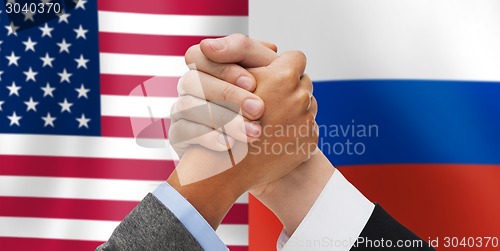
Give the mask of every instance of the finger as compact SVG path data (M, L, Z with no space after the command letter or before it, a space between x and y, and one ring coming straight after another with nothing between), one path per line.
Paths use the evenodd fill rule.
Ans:
M317 101L313 95L311 98L311 104L308 111L316 117L318 110L318 106Z
M260 43L266 47L272 50L277 53L278 48L276 47L278 46L273 43L267 42L268 41L256 40Z
M307 90L310 94L311 95L313 95L313 85L312 80L311 80L309 75L307 74L303 74L300 79L301 83L301 86Z
M200 45L194 45L188 49L185 55L185 59L186 63L191 70L197 70L202 71L217 78L224 80L252 92L255 90L256 82L252 74L250 74L245 68L235 63L217 63L210 60L205 56L201 50ZM263 41L258 41L259 43L277 53L277 45ZM259 65L254 67L267 66L265 65Z
M170 143L179 156L182 156L185 150L192 145L200 145L215 151L226 151L234 146L235 140L223 133L206 126L185 120L180 120L171 124L169 131L169 137Z
M269 70L279 72L284 72L288 74L292 73L294 77L298 79L304 75L304 73L307 61L304 53L300 51L290 51L284 53L267 67Z
M311 107L313 104L313 97L314 99L313 92L313 85L311 80L308 74L304 74L301 78L300 81L301 84L301 88L304 88L307 92L309 96L309 103L307 109L307 111L310 111Z
M264 112L264 103L261 98L254 94L233 85L225 81L218 79L203 72L195 71L191 70L181 77L178 84L178 91L180 96L191 95L203 99L211 101L224 107L228 108L237 113L242 109L243 116L250 120L255 120L261 117Z
M217 78L236 85L242 88L251 92L255 90L256 86L256 82L254 77L246 69L239 65L235 63L217 63L210 60L204 55L200 48L200 45L194 45L188 49L185 55L185 60L188 68L192 70L196 70L204 72Z
M206 39L200 42L200 48L203 53L209 60L220 63L237 63L246 68L260 67L268 65L275 60L278 56L276 52L257 41L241 34L233 34L226 37L214 39Z
M247 142L247 136L253 138L260 136L261 128L259 124L246 121L244 119L241 115L231 110L213 103L191 96L181 96L178 100L172 107L171 117L172 123L182 119L203 125L220 131L224 128L224 132L235 139L243 142Z

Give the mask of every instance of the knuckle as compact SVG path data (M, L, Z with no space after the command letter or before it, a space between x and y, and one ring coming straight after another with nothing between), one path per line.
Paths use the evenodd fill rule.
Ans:
M313 85L312 81L310 77L307 73L305 73L300 77L302 78L300 78L302 82L306 82L305 83L311 90L313 89Z
M313 95L311 101L311 106L313 109L313 114L316 115L317 113L317 101L315 97Z
M184 74L183 77L183 78L187 84L192 84L198 82L199 82L199 72L196 70L190 70Z
M317 138L319 137L319 128L315 120L315 117L311 114L310 118L309 119L311 127L312 135L316 140L317 142Z
M250 46L250 38L242 34L233 34L232 36L231 34L231 39L234 39L237 44L238 44L240 49L247 50Z
M178 143L178 142L182 135L186 133L185 125L184 127L183 124L184 120L182 119L176 121L172 121L169 130L169 137L171 141Z
M194 63L197 56L201 52L199 44L195 44L197 45L191 45L193 46L189 47L185 54L185 61L186 65L188 65Z
M316 123L314 114L310 113L309 112L306 116L307 123L310 125L314 125Z
M222 100L225 101L231 101L236 98L237 92L237 91L235 87L231 85L226 85L228 86L223 87L221 94Z
M176 114L178 102L177 100L171 107L170 110L170 114L171 116L175 114Z
M297 92L296 96L298 101L297 102L303 106L301 107L307 107L311 101L310 95L309 92L303 89L299 89Z
M219 66L218 75L221 78L223 78L229 74L227 73L231 73L231 69L230 65L226 64L222 64Z
M190 70L185 73L185 74L181 76L178 82L178 90L182 92L179 93L180 95L185 94L185 91L189 90L189 87L194 85L195 83L199 82L199 78L198 73L196 70Z
M282 80L281 81L287 82L287 85L294 86L288 83L289 82L297 82L299 73L297 71L290 67L286 67L280 71L280 73L278 77Z
M181 96L183 97L179 97L172 107L171 112L171 116L172 120L179 120L188 118L192 118L192 116L196 116L198 114L193 114L195 111L195 109L189 109L195 106L194 98L190 96Z
M181 118L174 124L175 129L177 132L182 134L185 135L195 134L196 132L196 128L193 123L192 123L185 119Z
M303 51L295 50L296 51L291 51L291 52L296 58L297 61L303 64L306 64L307 60L307 58L304 52Z
M178 113L183 111L183 110L187 109L187 96L181 96L183 97L179 97L177 101L175 102L173 108L174 106L174 112Z

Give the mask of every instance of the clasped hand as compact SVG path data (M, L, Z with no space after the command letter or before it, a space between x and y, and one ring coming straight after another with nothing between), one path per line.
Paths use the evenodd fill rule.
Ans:
M259 197L266 191L272 189L272 185L291 172L302 163L308 160L317 148L318 133L315 118L317 111L317 103L312 95L313 87L311 80L304 72L306 65L306 59L303 53L298 51L286 52L278 56L276 46L271 44L254 40L242 35L235 34L224 38L205 40L198 45L193 46L185 53L186 63L190 69L179 81L178 90L180 97L172 108L171 115L170 140L173 147L181 158L180 162L168 182L182 193L189 201L189 191L195 191L194 187L206 186L207 191L218 192L234 200L248 190ZM221 219L210 220L210 216L204 217L216 228ZM197 202L190 201L203 214L199 207L205 207Z

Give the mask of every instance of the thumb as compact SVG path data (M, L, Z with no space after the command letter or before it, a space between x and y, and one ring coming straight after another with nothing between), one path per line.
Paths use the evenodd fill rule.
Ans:
M275 60L278 56L275 51L276 46L270 43L262 43L241 34L233 34L226 37L214 39L205 39L200 44L200 48L204 55L211 61L219 63L237 63L246 68L262 67L268 65Z
M247 69L256 79L258 83L260 76L266 76L266 74L276 74L285 73L297 79L301 78L304 74L307 62L306 56L303 52L299 51L289 51L280 55L279 57L266 67L262 67Z
M278 49L276 44L265 41L259 40L257 41L266 47L272 50L273 50L276 54Z

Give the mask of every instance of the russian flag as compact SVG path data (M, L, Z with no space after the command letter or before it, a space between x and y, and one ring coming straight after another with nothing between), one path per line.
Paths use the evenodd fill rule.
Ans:
M276 0L271 2L250 1L250 35L257 39L275 42L280 51L303 50L309 59L307 70L314 82L314 92L319 104L320 147L334 165L362 192L372 201L378 202L394 217L425 240L440 240L439 250L447 250L442 245L445 238L500 237L500 2L493 0L449 0L435 1L385 0L371 1L349 0L323 1L298 1ZM273 250L282 227L278 220L252 197L250 201L250 250ZM469 250L467 246L458 244L452 250Z

